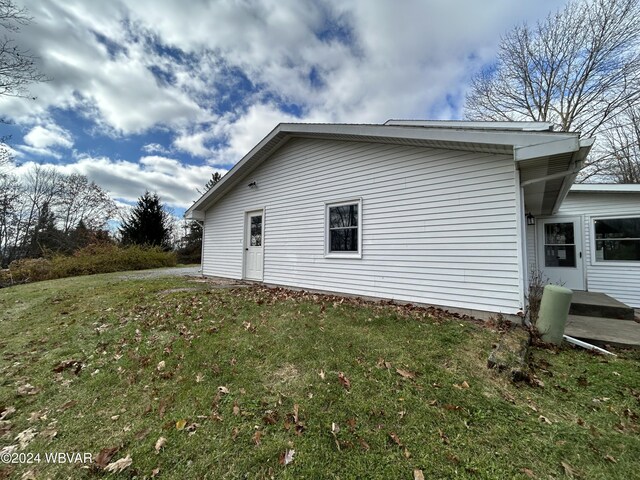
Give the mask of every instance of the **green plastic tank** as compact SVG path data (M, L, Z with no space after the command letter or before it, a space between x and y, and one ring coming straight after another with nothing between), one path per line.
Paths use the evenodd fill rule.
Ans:
M548 285L544 287L537 323L537 328L545 342L552 343L557 345L562 344L565 327L569 312L573 291L567 288L555 285Z

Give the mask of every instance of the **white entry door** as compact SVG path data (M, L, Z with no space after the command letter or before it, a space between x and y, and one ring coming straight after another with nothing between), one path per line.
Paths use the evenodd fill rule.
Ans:
M549 278L551 283L564 286L573 290L585 290L585 284L583 260L583 248L582 227L580 217L562 217L550 219L539 219L537 223L538 241L538 261L540 269L545 276Z
M246 213L245 228L245 241L244 278L252 280L263 280L263 233L264 229L263 214L263 210Z

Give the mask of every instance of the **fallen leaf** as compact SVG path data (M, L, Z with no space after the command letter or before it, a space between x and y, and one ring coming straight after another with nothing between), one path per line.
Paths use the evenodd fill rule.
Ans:
M546 417L542 415L541 414L538 418L540 422L548 424L552 424L552 422Z
M285 466L289 464L293 461L295 453L295 450L292 449L288 449L280 455L279 462L280 464Z
M154 447L157 455L160 451L165 445L167 441L165 437L160 437L156 442Z
M151 432L151 428L147 428L137 432L134 436L134 438L138 441L140 441L147 437L150 432Z
M57 436L57 431L51 427L48 427L39 433L39 436L46 438L50 440Z
M166 364L164 360L158 363L156 369L158 370L156 371L161 371L165 369Z
M413 476L414 480L425 480L425 478L422 470L418 469L414 469L413 474Z
M235 441L239 433L240 432L238 427L234 427L232 431L232 440Z
M72 370L75 375L79 374L83 366L82 362L78 360L71 359L69 360L62 361L51 370L56 373L60 373L67 369Z
M237 401L234 401L233 410L233 415L238 416L240 412L240 409L238 405Z
M201 383L203 381L204 377L204 375L200 373L196 375L196 383Z
M129 454L127 456L107 465L104 469L105 471L118 473L123 471L127 468L132 464L132 460Z
M187 423L188 422L184 419L180 419L182 420L178 420L175 424L177 430L183 430L185 427Z
M536 478L536 477L533 471L527 468L523 468L521 469L522 473L523 473L530 478Z
M321 369L319 372L319 375L322 380L325 380L325 374L324 370Z
M404 378L411 379L415 379L416 377L415 373L412 372L401 368L396 368L396 372Z
M278 416L277 412L272 411L268 409L262 419L265 424L268 425L274 425L276 424L278 420Z
M577 477L577 471L569 464L563 461L561 463L565 473L568 477L575 478L576 475Z
M347 378L343 372L339 372L338 377L339 380L342 385L346 390L350 390L351 384L350 385L350 380Z
M390 434L389 432L389 437L391 438L394 443L401 447L403 446L402 442L401 441L395 432L391 432Z
M17 393L19 396L32 395L39 393L40 389L28 383L25 384L20 386L19 386L17 390Z
M19 433L14 439L19 442L20 448L22 451L31 442L36 435L36 431L35 428L29 428Z
M152 472L151 477L153 478L157 476L159 474L160 470L159 468L156 468L152 470Z
M612 463L617 463L617 461L614 457L610 455L606 455L605 458L605 460L607 460Z
M78 402L75 400L70 400L66 402L57 410L61 412L65 411L70 408L74 407Z
M359 438L359 442L364 451L368 451L370 450L370 446L369 445L366 441L361 438Z
M14 413L16 412L16 411L15 407L11 406L9 406L4 408L0 414L0 421L7 419Z
M98 454L95 459L95 462L97 466L103 469L107 466L112 458L119 449L118 447L111 447L109 448L103 448Z
M438 432L442 442L447 445L451 442L450 441L447 435L440 429L438 429Z
M225 386L219 386L217 390L218 390L219 393L224 394L228 394L230 393L229 389Z
M463 381L463 382L459 384L456 384L452 385L456 388L461 389L466 389L470 388L469 384L465 381Z
M411 454L407 448L405 446L403 454L405 458L409 459L410 457L411 459Z
M257 429L252 437L252 439L256 446L261 444L262 431L258 430Z

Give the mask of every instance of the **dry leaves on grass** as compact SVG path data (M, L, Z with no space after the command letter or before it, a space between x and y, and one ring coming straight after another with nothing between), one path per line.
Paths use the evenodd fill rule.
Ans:
M68 359L70 360L65 360L58 363L52 370L53 372L57 373L61 373L66 370L71 370L75 375L79 375L79 374L83 367L82 361L73 359Z
M99 468L104 469L109 463L113 457L119 449L118 447L107 447L109 448L104 448L99 452L94 461Z
M18 396L36 395L36 394L40 392L40 389L34 386L29 383L25 383L27 384L22 385L17 388L17 392Z
M394 443L399 446L401 447L405 446L403 444L396 433L394 432L390 432L389 435L390 438L393 442Z
M258 430L257 429L252 437L252 440L256 446L261 444L261 439L263 434L262 431Z
M180 419L182 420L178 420L175 424L177 430L184 430L185 427L187 423L188 422L184 419Z
M11 406L9 406L3 408L0 414L0 421L8 419L11 415L15 413L16 411L15 407Z
M156 442L154 447L155 449L156 454L159 454L160 450L164 447L167 441L165 437L160 437Z
M19 442L20 448L21 450L25 449L37 434L35 428L29 428L19 433L14 439Z
M470 388L470 386L467 381L463 381L462 383L458 384L454 384L454 387L460 389L466 389Z
M528 477L530 478L534 478L535 479L536 477L533 471L527 468L522 468L521 471L523 473Z
M561 464L564 470L565 475L566 475L571 478L574 478L579 477L579 473L576 469L566 462L562 461Z
M342 386L348 391L350 390L351 386L350 380L346 376L343 372L339 372L338 377L339 380Z
M414 469L413 474L413 476L414 480L425 480L425 478L422 470L418 469Z
M129 454L127 456L107 465L104 469L106 472L110 472L117 473L121 472L128 468L132 463L132 459Z
M295 453L295 450L291 449L287 449L286 451L280 454L279 461L280 465L286 466L287 465L293 462Z
M396 368L396 372L401 376L404 378L413 380L417 377L415 373L405 369L400 368Z

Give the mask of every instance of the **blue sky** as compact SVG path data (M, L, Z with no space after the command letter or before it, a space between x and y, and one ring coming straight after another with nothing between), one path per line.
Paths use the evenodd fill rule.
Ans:
M87 174L125 206L148 189L156 192L178 215L198 197L198 191L214 171L224 173L279 122L299 121L314 122L381 123L390 118L458 119L463 117L464 96L472 74L493 63L500 35L521 21L534 22L566 3L562 0L486 0L388 0L263 0L209 1L115 0L105 1L63 0L16 0L17 4L26 7L35 21L17 34L16 42L38 56L40 69L51 80L31 87L35 99L0 97L0 116L14 123L0 126L0 137L9 134L19 172L34 163L56 165L63 171Z

